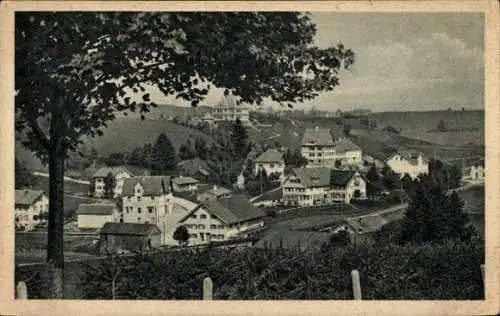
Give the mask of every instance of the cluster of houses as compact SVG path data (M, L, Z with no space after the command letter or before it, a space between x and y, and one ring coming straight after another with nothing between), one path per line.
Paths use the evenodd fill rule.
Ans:
M264 219L266 215L260 207L267 204L257 198L251 200L245 195L237 194L226 188L206 183L208 168L201 159L197 158L179 163L180 176L135 176L124 167L103 167L96 171L91 180L89 195L100 202L80 204L76 212L78 229L98 231L103 245L108 250L136 247L145 249L178 244L172 237L176 228L182 225L188 229L189 237L188 243L192 245L247 237L264 228ZM271 193L279 193L273 201L285 205L306 207L339 203L349 203L354 199L365 199L367 195L367 180L361 170L364 160L363 152L360 147L345 137L335 137L330 130L316 127L306 129L301 142L301 153L309 161L305 167L292 169L285 175L286 162L283 153L276 149L269 149L255 159L255 174L262 170L278 176L281 185ZM15 223L18 230L29 231L45 221L48 213L48 197L43 191L25 189L15 191ZM428 173L429 161L421 152L400 150L388 155L382 164L386 164L402 177L407 173L414 179L421 173ZM344 222L342 228L352 235L370 232L384 223L384 219L376 219L380 224L372 225L374 221L361 218ZM214 108L213 119L233 119L240 116L244 122L248 116L239 106L237 111L226 111L232 107L229 99ZM474 162L464 167L464 179L475 182L484 181L484 160ZM112 188L107 188L109 177L113 177ZM308 234L308 238L322 238Z

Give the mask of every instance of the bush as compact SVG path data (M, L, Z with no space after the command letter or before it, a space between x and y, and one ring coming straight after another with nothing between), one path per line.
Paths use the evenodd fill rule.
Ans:
M296 249L264 249L250 248L234 250L215 248L209 250L174 252L131 258L123 266L122 277L117 278L117 296L126 299L201 299L202 279L210 275L214 284L214 299L352 299L350 273L354 268L360 271L363 296L367 299L484 299L483 283L479 267L484 261L484 247L480 239L469 242L454 242L430 243L419 245L412 244L405 246L388 244L367 246L352 246L324 245L317 251L301 252ZM82 299L110 298L111 262L105 261L100 266L87 269L81 276Z

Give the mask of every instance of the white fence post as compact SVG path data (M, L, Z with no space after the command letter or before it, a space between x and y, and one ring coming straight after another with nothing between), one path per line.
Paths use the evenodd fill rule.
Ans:
M213 294L213 283L210 277L206 277L203 281L203 300L212 300Z
M24 281L20 281L17 286L16 289L17 299L23 300L27 300L28 298L27 291L27 287L25 282Z
M353 270L351 271L351 275L353 291L354 300L362 300L361 289L360 282L360 278L358 270Z

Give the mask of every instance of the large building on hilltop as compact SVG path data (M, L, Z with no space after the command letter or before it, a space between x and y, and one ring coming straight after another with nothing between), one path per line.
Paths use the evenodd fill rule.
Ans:
M351 199L362 199L366 198L366 180L358 171L352 170L340 170L322 167L316 168L294 168L283 184L283 200L286 205L295 205L308 206L325 204L329 204L337 202L350 203Z
M211 108L210 111L212 121L215 123L222 121L234 121L238 119L244 124L249 124L249 111L248 107L237 105L235 98L231 95L223 96L218 104Z
M335 168L360 167L362 163L362 152L361 148L348 139L343 137L335 139L330 129L317 127L313 128L307 128L304 133L301 143L301 153L308 161L307 167L311 168L318 167Z

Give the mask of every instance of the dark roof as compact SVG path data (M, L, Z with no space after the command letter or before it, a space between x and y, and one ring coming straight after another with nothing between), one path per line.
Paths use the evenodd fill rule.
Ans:
M177 177L173 179L173 183L180 185L185 184L190 184L199 183L199 181L198 180L191 177Z
M347 218L343 221L350 226L354 231L357 234L371 233L379 230L385 225L390 222L382 216L377 214L367 215L355 217Z
M157 235L162 233L157 226L153 224L137 223L124 223L106 222L100 231L100 234L107 235L114 235L112 234L121 235L142 236Z
M139 182L144 189L143 195L148 196L158 196L170 192L170 182L171 178L168 176L146 176L142 177L133 177L125 179L123 184L122 195L125 196L131 196L135 194L135 187Z
M218 200L214 199L201 202L198 206L181 219L179 222L183 222L193 213L201 207L202 207L214 215L227 224L231 224L265 217L265 213L261 209L256 207L243 195L234 195L228 198Z
M480 166L484 167L485 166L485 162L484 159L479 159L475 160L467 164L468 167L472 167L473 166L477 167Z
M281 200L283 197L283 190L281 187L277 187L279 188L274 189L263 194L259 196L252 200L252 203L256 203L264 201L270 201Z
M207 162L198 157L195 157L195 158L184 160L178 163L177 166L181 172L185 173L189 175L194 175L198 173L202 173L201 169L202 170L207 170L208 168Z
M296 168L292 171L305 187L316 187L332 185L345 185L357 172L353 170L342 170L332 169L324 167L319 167L315 168Z
M98 203L94 204L80 204L77 209L76 214L79 215L112 215L115 210L118 207L114 204L106 203Z
M263 153L258 157L256 158L255 162L258 163L278 163L282 161L283 159L283 154L277 150L275 149L269 149Z
M295 248L300 247L301 251L318 249L323 243L328 242L331 235L330 233L315 232L309 231L303 231L284 229L279 230L274 230L265 236L256 243L254 247L261 248L277 248L281 246L284 248Z
M337 152L344 152L354 150L360 150L361 148L353 142L350 140L346 138L341 138L335 142L335 145L334 150Z
M332 138L331 130L326 128L321 128L315 127L317 128L307 128L304 133L301 144L304 145L310 145L309 143L310 141L314 141L314 145L334 145L333 136Z
M22 189L20 190L15 190L15 205L24 206L29 206L33 204L36 200L43 195L47 195L42 191L40 190Z
M101 167L103 168L99 168L93 175L93 177L106 177L110 172L113 176L117 176L119 173L123 172L126 172L127 174L132 175L128 170L122 167Z

